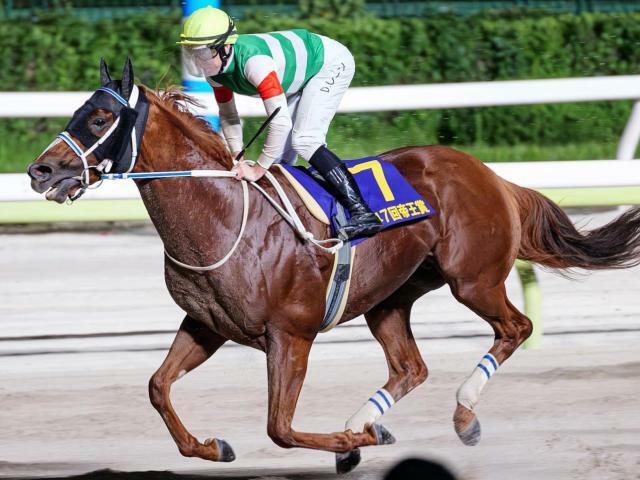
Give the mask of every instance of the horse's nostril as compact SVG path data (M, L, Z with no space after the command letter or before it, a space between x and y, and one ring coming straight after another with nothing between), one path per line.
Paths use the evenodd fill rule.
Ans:
M30 176L34 179L38 181L44 181L48 179L53 173L53 168L47 165L43 164L35 164L30 167L28 172Z

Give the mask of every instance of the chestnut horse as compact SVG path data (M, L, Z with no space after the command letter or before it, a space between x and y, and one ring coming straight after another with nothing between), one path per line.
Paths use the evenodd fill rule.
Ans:
M625 268L640 263L640 209L631 209L606 226L581 234L557 205L538 193L503 180L475 158L445 146L402 147L379 156L395 165L405 178L439 212L435 216L382 232L358 245L346 309L339 323L364 315L369 328L384 350L389 370L388 380L348 422L344 432L310 433L292 430L292 421L306 371L309 352L325 313L325 292L333 265L333 255L301 240L259 192L251 188L247 227L237 249L224 266L208 273L198 273L179 266L165 258L166 283L173 300L187 313L165 360L149 382L150 398L183 455L228 462L236 458L228 442L213 438L202 443L185 429L169 400L171 383L209 359L228 339L266 352L268 373L268 435L278 446L310 448L336 452L339 471L347 471L359 463L359 447L393 442L393 437L375 421L389 408L426 379L428 371L411 332L410 314L413 303L427 292L448 285L455 298L489 323L496 334L493 345L458 391L453 426L463 442L472 446L479 441L480 429L473 409L486 382L532 332L532 323L507 298L504 282L517 257L555 269L579 268L584 269ZM135 181L145 205L169 255L193 265L207 265L223 257L235 243L241 222L243 196L241 183L231 178L170 178ZM148 118L134 172L209 169L230 170L233 161L221 138L183 106L193 100L172 87L160 94L139 86L148 103ZM85 157L89 170L65 142L55 142L28 167L33 189L60 203L83 189L84 173L92 184L100 180L99 159L92 153ZM114 124L117 110L104 103L104 92L95 91L93 107L78 110L71 122L100 139ZM330 230L311 216L281 174L274 172L306 227L318 238L327 238ZM122 81L112 81L104 64L101 73L103 85L128 100L134 88L132 65L126 62ZM259 184L271 194L273 187L262 179Z

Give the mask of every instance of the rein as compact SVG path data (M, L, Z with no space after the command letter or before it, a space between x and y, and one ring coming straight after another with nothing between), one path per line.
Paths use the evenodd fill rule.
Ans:
M120 123L121 115L114 122L103 136L85 150L78 145L67 131L61 132L53 143L45 151L49 149L58 141L63 140L83 162L83 172L75 178L81 182L81 187L70 201L76 201L88 188L97 189L104 180L120 180L131 179L135 180L183 177L234 178L236 173L225 170L199 170L131 173L135 165L139 153L138 144L142 142L136 133L136 129L133 125L130 133L131 157L125 171L110 173L114 164L114 159L105 158L96 166L89 165L87 157L103 144L117 130ZM280 184L268 170L264 175L275 189L284 207L283 209L264 189L254 182L248 182L261 193L300 236L305 241L309 241L321 250L335 254L343 245L343 241L339 239L318 240L306 229ZM171 256L165 248L165 255L178 266L197 272L207 272L218 268L225 264L233 254L240 242L248 220L249 196L247 181L242 180L243 196L243 216L239 234L229 252L217 262L207 266L195 266L184 263ZM134 85L128 101L111 88L103 87L97 89L110 95L126 108L135 110L140 94L138 87ZM278 106L271 114L236 158L235 164L249 145L253 142L280 110ZM90 173L93 169L100 179L95 185L90 185ZM116 163L121 159L115 159Z
M200 272L207 272L218 268L225 264L238 246L244 232L248 219L249 199L247 182L259 191L300 236L305 241L309 241L318 248L329 253L336 253L343 245L343 241L339 239L330 239L320 240L315 238L313 234L306 229L286 194L280 184L272 174L267 171L265 177L275 189L284 208L261 187L256 182L241 180L243 191L243 215L239 234L231 249L222 259L215 263L207 266L195 266L184 263L171 256L165 248L165 255L177 265L190 270ZM157 179L183 177L235 178L235 173L225 170L192 170L188 171L149 172L133 173L104 174L100 177L105 180L144 179Z

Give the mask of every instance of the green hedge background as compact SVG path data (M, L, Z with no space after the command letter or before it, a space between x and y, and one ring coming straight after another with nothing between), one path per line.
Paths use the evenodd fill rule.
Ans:
M640 73L640 14L611 14L551 15L521 11L501 14L486 13L468 17L437 15L426 18L400 18L384 19L363 15L343 19L327 18L306 19L258 14L239 23L240 30L247 33L304 27L339 40L350 48L356 59L357 71L353 86L636 74ZM179 49L174 43L180 28L180 15L148 12L123 19L91 21L64 14L46 14L27 20L0 21L0 44L4 46L0 59L0 89L7 91L51 91L92 90L98 86L98 60L103 55L112 66L112 74L116 74L128 54L132 56L138 81L154 87L160 80L180 83ZM438 143L484 146L516 145L615 144L630 112L631 102L594 103L339 115L332 127L330 141L339 142L376 137L389 139L382 147L419 143ZM59 119L2 119L0 123L0 170L19 169L51 141L52 137L67 121ZM255 122L246 123L252 129Z

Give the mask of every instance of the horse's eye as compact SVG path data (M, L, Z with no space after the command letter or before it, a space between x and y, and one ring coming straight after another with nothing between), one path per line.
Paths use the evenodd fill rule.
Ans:
M105 120L101 118L98 118L94 120L93 124L98 127L103 127L106 123L106 121Z

